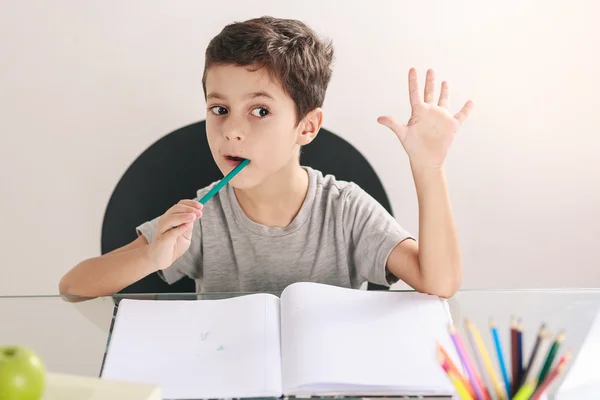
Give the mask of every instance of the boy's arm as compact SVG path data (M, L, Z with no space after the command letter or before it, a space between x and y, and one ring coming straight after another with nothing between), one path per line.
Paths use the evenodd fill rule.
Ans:
M403 241L396 246L388 258L387 267L391 273L418 291L424 292L447 298L452 296L459 288L462 277L461 259L457 234L451 209L444 169L424 169L414 168L413 172L419 205L419 243L412 240Z
M73 295L87 297L94 297L112 295L152 273L157 271L170 269L168 276L170 282L174 282L187 272L188 260L182 257L189 250L194 230L194 224L202 215L202 205L195 200L182 200L168 210L162 216L142 225L145 235L140 233L136 240L125 246L104 255L88 259L78 264L65 274L59 283L59 291L61 295Z
M150 259L148 251L149 246L144 236L140 236L133 242L119 249L101 256L88 259L78 264L62 277L59 284L59 291L61 295L73 295L89 297L107 296L118 292L133 283L156 271L156 267Z
M409 157L417 192L419 208L419 245L413 241L403 241L394 248L387 261L387 267L390 272L417 290L445 297L451 297L459 288L462 277L462 270L459 245L453 219L444 171L444 164L446 156L456 133L472 109L472 102L468 101L458 114L452 115L447 110L449 91L447 82L442 82L440 96L437 104L434 103L434 72L428 69L423 99L419 93L416 69L410 69L409 74L409 95L412 112L410 119L406 125L397 122L392 116L382 116L377 121L390 128L398 137Z

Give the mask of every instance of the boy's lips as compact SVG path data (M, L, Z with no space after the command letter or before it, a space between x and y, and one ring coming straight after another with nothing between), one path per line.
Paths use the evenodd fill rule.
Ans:
M235 168L238 165L243 161L245 160L245 158L233 155L226 155L225 154L224 159L227 164L228 165Z

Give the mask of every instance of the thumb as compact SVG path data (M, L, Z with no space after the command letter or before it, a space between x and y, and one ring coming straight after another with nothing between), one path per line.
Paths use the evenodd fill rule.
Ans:
M393 131L397 135L400 140L404 140L406 135L407 127L403 124L399 123L394 117L390 116L380 116L377 120L379 123L387 127Z
M193 222L189 222L189 223L182 224L175 228L173 228L167 232L163 235L166 240L176 240L180 235L184 234L188 240L191 239L191 233L193 229Z

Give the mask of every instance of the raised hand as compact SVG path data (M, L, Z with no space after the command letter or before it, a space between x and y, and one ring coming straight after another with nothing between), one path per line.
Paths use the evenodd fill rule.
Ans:
M435 75L432 69L427 71L425 87L423 98L420 94L416 70L412 68L409 72L409 97L412 110L411 116L407 124L400 123L392 116L382 116L378 118L378 122L392 130L397 136L408 155L412 165L419 167L431 167L438 168L442 167L455 135L462 124L467 118L473 107L472 101L467 101L460 111L452 116L448 109L449 87L447 82L442 82L440 94L437 105L434 101L435 83Z

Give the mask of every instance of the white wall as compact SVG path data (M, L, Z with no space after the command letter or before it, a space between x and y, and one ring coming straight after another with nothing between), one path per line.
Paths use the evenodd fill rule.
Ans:
M600 153L599 92L600 4L591 0L568 3L560 0L501 1L369 1L307 1L298 2L260 1L66 1L33 1L3 2L0 18L0 220L0 294L56 294L59 277L80 260L99 254L102 217L111 192L127 167L147 147L168 132L204 118L201 78L205 45L226 23L266 14L303 20L323 35L333 38L337 53L335 71L327 97L325 127L345 137L365 154L382 178L399 221L416 234L418 225L415 193L405 153L395 136L375 121L379 115L391 113L408 118L407 70L414 65L422 75L429 66L452 85L451 105L457 108L469 98L475 101L476 110L461 131L450 153L447 172L464 254L464 288L600 286L600 166L592 158Z

